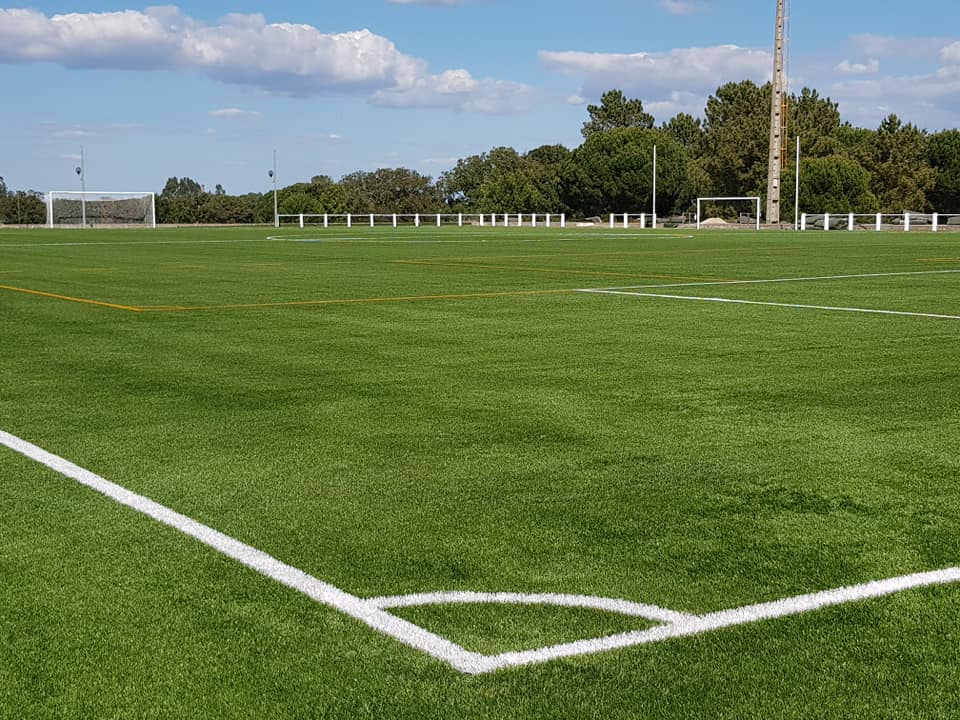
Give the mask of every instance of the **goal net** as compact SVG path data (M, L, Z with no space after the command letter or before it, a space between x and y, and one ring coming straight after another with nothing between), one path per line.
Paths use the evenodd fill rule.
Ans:
M706 197L697 199L697 229L704 227L755 227L758 231L761 227L761 197Z
M47 223L49 227L89 227L106 226L119 227L156 227L155 193L149 192L99 192L51 191L47 198Z

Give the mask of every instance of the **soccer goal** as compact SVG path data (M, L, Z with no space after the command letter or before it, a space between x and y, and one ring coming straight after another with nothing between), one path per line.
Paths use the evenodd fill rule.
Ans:
M696 226L698 230L704 225L708 227L719 226L737 226L748 225L755 226L756 230L761 230L761 197L709 197L697 198ZM713 210L717 213L709 219L702 216L704 208ZM754 212L745 214L737 209L738 204L741 208L745 207Z
M151 192L103 192L51 191L47 197L47 227L96 227L100 226L125 227L156 227L155 193Z

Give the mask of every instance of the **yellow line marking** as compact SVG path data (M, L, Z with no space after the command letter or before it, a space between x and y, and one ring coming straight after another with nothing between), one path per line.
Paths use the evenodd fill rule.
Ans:
M269 302L195 306L145 306L138 308L139 311L150 312L175 312L232 309L249 309L279 307L358 304L446 300L544 295L549 294L571 294L577 291L573 289L555 289L549 290L511 291L436 295L379 297L338 299Z
M79 303L86 304L134 312L142 312L143 308L132 306L127 306L106 302L57 294L43 291L4 285L0 285L0 289L44 297Z
M712 280L720 281L724 279L713 277L707 278L703 277L681 276L646 273L630 273L580 270L548 268L537 268L520 266L440 262L409 260L393 260L392 263L402 264L449 267L458 267L484 270L488 269L557 274L568 274L613 277L645 278L690 281L696 281Z

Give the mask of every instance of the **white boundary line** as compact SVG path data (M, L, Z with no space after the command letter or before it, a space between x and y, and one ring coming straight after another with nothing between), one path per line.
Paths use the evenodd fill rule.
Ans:
M589 289L597 291L629 290L707 286L781 283L818 281L905 276L953 274L959 274L960 270L937 270L933 271L917 271L836 275L828 276L794 277L767 279L739 280L731 280L661 284L640 285Z
M374 630L447 663L464 674L477 674L652 643L760 621L797 615L829 607L889 595L911 589L960 582L960 566L913 574L696 616L622 600L555 594L487 593L451 592L364 599L345 592L244 543L126 489L18 437L0 430L0 444L124 505L173 528L253 570L361 622ZM664 623L651 629L565 643L543 648L489 656L472 652L421 627L386 612L384 608L449 603L471 603L548 604L575 607L587 607L650 619Z
M801 309L886 315L956 320L960 320L960 316L952 315L903 311L850 307L784 303L712 297L674 295L668 294L632 292L613 290L604 290L584 289L576 291L584 293L680 300L766 306Z
M372 604L290 566L255 548L215 530L156 502L126 489L22 439L0 430L0 444L151 518L197 540L263 575L362 622L375 630L447 663L464 673L474 673L484 660L484 656L469 651L414 624L390 614Z

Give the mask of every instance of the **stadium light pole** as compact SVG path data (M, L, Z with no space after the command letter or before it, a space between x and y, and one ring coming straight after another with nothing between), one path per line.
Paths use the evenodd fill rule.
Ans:
M75 170L81 181L81 197L82 219L82 227L86 228L86 224L85 181L85 169L84 148L82 144L80 147L80 165Z
M274 215L274 226L275 228L279 227L278 202L277 177L277 152L276 148L273 152L273 169L268 172L269 177L272 179L273 183Z

